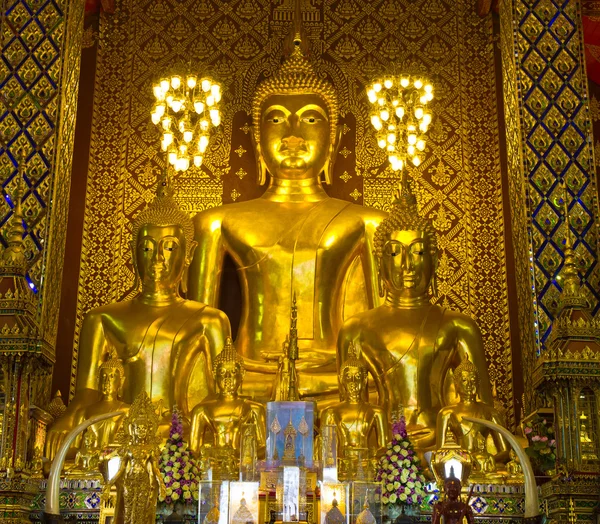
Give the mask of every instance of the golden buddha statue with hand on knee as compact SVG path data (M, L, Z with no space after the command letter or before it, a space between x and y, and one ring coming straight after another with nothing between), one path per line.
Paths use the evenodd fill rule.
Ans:
M332 425L336 427L339 460L342 474L355 473L363 467L368 466L370 458L385 450L388 434L387 416L383 409L366 401L368 373L365 364L359 356L357 347L352 344L349 349L347 359L342 363L339 374L341 402L323 410L320 418L322 427ZM364 456L359 456L360 451L366 452Z
M122 362L117 356L115 348L110 348L110 352L106 356L106 360L100 365L98 381L99 400L80 409L74 414L73 419L70 423L74 427L95 415L120 411L125 415L130 405L120 400L125 379L125 372ZM109 446L113 441L120 426L123 417L116 417L98 422L86 430L86 434L95 449L102 449ZM46 443L46 454L50 457L54 456L67 433L71 427L63 424L63 415L51 428ZM76 448L81 438L79 438L74 447Z
M217 397L206 399L193 408L192 412L190 449L195 452L199 451L205 446L210 446L213 467L221 469L233 469L228 467L227 461L239 461L240 457L241 433L244 424L254 423L256 427L256 441L258 454L264 454L265 438L265 411L263 405L238 396L238 391L242 385L244 374L244 360L237 352L233 346L231 338L227 338L224 348L214 361L213 372L217 390Z
M289 329L287 322L294 292L297 296L298 319L300 395L316 396L337 391L335 348L337 334L348 312L357 312L372 307L377 303L375 262L372 252L372 240L375 229L386 213L327 196L321 181L321 174L330 184L338 137L338 105L334 87L314 71L304 55L299 16L296 11L291 55L286 59L277 73L258 86L252 105L253 128L260 183L269 183L261 198L224 205L201 212L194 217L198 246L190 272L190 297L213 305L217 305L224 257L229 254L238 268L243 296L242 315L236 345L247 366L246 390L256 398L270 400L282 343ZM265 373L274 376L268 381Z
M347 357L349 347L356 341L362 348L362 355L375 382L380 404L388 413L388 420L392 420L392 410L399 405L404 406L408 432L415 447L422 450L432 446L435 442L436 415L442 406L449 403L446 376L449 370L457 366L468 356L481 371L483 400L490 402L492 398L481 334L475 322L466 315L432 304L428 289L434 286L437 260L437 239L432 223L419 214L415 197L405 174L390 210L390 215L377 228L374 245L379 263L380 294L385 297L384 305L358 314L345 322L338 339L338 361L343 362Z
M505 463L509 457L509 447L501 434L482 425L462 420L465 416L494 422L504 427L505 423L501 414L492 406L476 399L479 389L480 371L467 357L454 371L454 382L460 400L457 404L448 406L440 410L437 419L436 442L437 449L443 447L445 443L447 429L451 431L462 449L468 450L474 455L486 453L485 445L483 451L479 443L481 438L485 442L489 434L492 436L497 451L494 457L494 464L498 462ZM494 473L488 470L481 473Z
M79 344L77 380L75 395L66 412L50 430L49 441L73 427L76 413L81 409L99 400L97 380L102 355L110 348L115 348L125 370L125 378L122 395L124 402L131 403L141 391L146 391L153 401L163 399L168 410L177 405L185 415L188 411L188 388L203 390L204 396L213 389L209 373L191 373L198 357L204 355L209 370L217 347L222 347L230 331L229 318L222 312L199 302L182 299L178 289L185 286L187 270L195 248L193 223L187 214L180 209L172 197L166 179L159 182L159 192L153 203L140 213L134 221L132 247L135 271L142 289L133 299L109 304L91 310L84 318ZM169 421L167 416L161 423L168 427Z

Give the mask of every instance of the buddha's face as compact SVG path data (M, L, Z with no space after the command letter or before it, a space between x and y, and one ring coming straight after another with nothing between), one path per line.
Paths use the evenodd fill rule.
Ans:
M460 494L461 488L461 482L455 479L446 482L445 485L446 494L451 501L457 500Z
M325 103L320 96L312 94L272 95L266 98L262 105L259 152L269 173L276 178L301 180L318 177L322 171L331 153L329 114Z
M100 391L102 395L116 395L119 389L121 380L120 372L114 368L105 368L100 371Z
M186 263L186 241L182 227L178 225L160 226L146 224L140 228L136 244L136 264L143 287L156 288L175 285L181 280Z
M146 441L150 434L150 426L148 422L142 419L143 420L136 421L131 424L131 429L132 435L136 440L138 442L142 442Z
M218 389L226 396L230 396L236 393L242 382L242 375L240 367L236 362L224 362L217 365L216 369L215 378Z
M428 235L423 231L395 231L389 235L388 239L384 246L381 264L381 276L387 289L406 298L414 298L426 295L433 275L434 267L434 261L431 253Z
M360 399L364 388L367 376L364 370L354 366L346 366L341 375L341 382L344 389L346 391L348 400L356 401Z
M470 397L474 397L477 392L477 375L472 372L468 372L462 371L457 379L456 384L458 393Z

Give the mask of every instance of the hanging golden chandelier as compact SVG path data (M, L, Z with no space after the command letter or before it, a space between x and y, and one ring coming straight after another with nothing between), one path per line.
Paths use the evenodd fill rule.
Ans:
M426 147L425 134L431 121L432 115L427 105L433 98L433 86L420 76L403 75L395 76L390 76L374 81L367 89L367 94L369 101L372 105L372 111L370 117L371 123L377 132L377 142L379 147L386 150L392 169L396 171L401 170L405 167L408 158L416 166L420 165L423 159L422 153Z
M221 99L221 85L209 78L203 78L199 80L195 74L189 74L184 78L178 75L173 75L169 78L164 78L152 87L156 101L152 114L152 122L162 129L161 149L166 152L169 164L173 165L176 171L186 171L190 166L192 161L197 168L202 165L204 155L208 146L212 128L220 125L221 117L219 109L219 103Z

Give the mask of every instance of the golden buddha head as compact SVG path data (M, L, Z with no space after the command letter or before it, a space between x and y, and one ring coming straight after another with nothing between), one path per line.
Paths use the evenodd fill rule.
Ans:
M297 180L317 177L324 171L326 183L331 183L331 172L334 153L337 142L338 103L333 85L315 73L303 51L302 30L298 21L299 15L297 11L295 23L291 51L275 75L263 81L257 88L252 102L253 134L256 147L258 166L258 180L261 185L266 182L266 171L278 178Z
M105 361L101 364L99 372L99 391L104 396L113 396L120 397L121 395L125 379L125 371L122 362L118 357L115 349L112 347Z
M213 373L218 390L225 396L231 396L235 395L242 384L245 371L243 356L239 355L233 345L231 337L227 337L226 342L222 350L215 359L213 367Z
M435 295L435 272L437 264L437 237L432 222L422 217L419 213L415 196L412 192L409 180L405 176L396 192L388 215L377 228L374 237L374 248L378 261L380 285L380 295L384 297L385 289L406 298L417 298L426 295L431 285Z
M342 389L346 396L346 399L355 402L361 399L363 393L366 389L367 385L368 374L367 369L363 361L360 357L360 351L357 345L351 341L348 351L348 356L342 365L340 370L339 379Z
M473 398L476 397L479 386L479 373L476 366L470 361L468 356L454 369L454 381L456 390L461 396L465 396Z
M137 276L143 285L151 289L167 285L177 285L181 282L185 290L186 279L183 275L191 262L196 245L194 238L194 228L193 223L188 214L181 210L170 193L166 180L159 181L159 188L157 196L153 202L137 216L133 223L132 244L133 258Z

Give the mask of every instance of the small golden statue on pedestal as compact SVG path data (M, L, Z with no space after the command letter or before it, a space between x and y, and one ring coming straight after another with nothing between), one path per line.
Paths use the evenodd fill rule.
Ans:
M383 409L364 400L367 390L368 374L366 366L358 353L358 347L352 342L349 348L348 357L342 364L339 374L341 402L325 409L321 416L321 425L326 426L335 426L337 435L338 461L340 465L340 472L349 478L361 469L368 469L369 447L373 450L371 455L375 456L385 449L388 436L388 429L387 418ZM364 456L359 456L362 449Z
M95 478L102 477L98 468L100 459L101 449L95 446L96 439L94 433L88 428L83 434L82 443L75 456L74 464L65 472L66 476L79 478L84 477L91 477Z
M409 181L405 174L391 207L389 217L382 221L375 233L374 248L379 264L379 286L381 295L386 297L382 306L360 313L346 321L338 337L338 363L346 360L352 342L359 342L369 371L375 381L380 403L390 421L393 408L399 404L404 405L408 432L417 451L432 447L435 442L436 417L441 407L451 403L449 383L446 378L450 371L468 357L481 373L481 392L483 401L490 405L493 401L487 371L485 354L481 334L477 324L466 315L432 304L429 289L435 295L435 276L438 259L436 234L432 222L420 215Z
M523 469L519 459L514 450L511 448L509 453L510 461L506 463L506 468L507 476L506 483L511 484L524 484L524 478Z
M485 443L488 435L492 435L497 452L494 458L496 462L505 462L509 456L509 449L502 435L484 426L464 421L462 417L467 416L492 421L504 427L503 417L491 406L477 400L480 373L476 366L467 357L455 370L454 378L456 390L459 395L460 400L459 404L449 406L439 411L437 422L437 434L436 443L438 449L444 447L447 430L451 431L462 449L469 451L474 456L482 453L477 439L483 439L485 454ZM487 466L489 470L489 461Z
M93 416L112 412L123 411L123 416L128 412L130 405L120 400L125 380L125 370L121 361L118 357L115 349L111 348L108 358L101 364L99 372L99 384L100 400L78 411L75 415L75 425L79 424ZM113 442L124 417L116 417L96 423L88 428L87 433L93 434L93 447L101 450L110 446Z
M283 461L296 463L296 440L297 432L292 423L291 416L290 412L290 418L288 424L284 429L284 448Z
M166 489L158 465L160 437L156 436L160 419L155 407L146 393L142 392L133 403L127 416L124 421L119 440L121 447L103 459L107 461L117 455L120 459L120 466L114 477L106 482L102 494L108 496L113 485L117 487L117 503L115 513L115 520L127 524L146 524L155 521L157 499L159 495L164 498L166 494Z
M237 477L240 457L241 431L245 424L254 424L257 429L257 448L259 453L264 452L265 440L265 412L262 404L238 397L238 391L242 385L245 371L243 358L237 353L229 336L221 352L214 361L213 370L218 393L217 397L205 400L197 405L192 411L190 450L197 452L206 444L211 445L215 469L215 474L219 475L217 468L223 473Z

